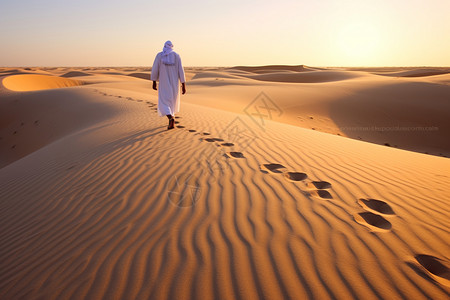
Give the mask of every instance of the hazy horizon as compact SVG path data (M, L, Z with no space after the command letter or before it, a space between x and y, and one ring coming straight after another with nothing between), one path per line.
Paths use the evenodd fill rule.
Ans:
M450 66L425 66L416 65L406 66L322 66L316 65L294 64L271 64L259 65L226 65L184 65L183 68L222 68L245 67L255 67L278 66L298 66L322 68L342 68L357 69L361 68L380 69L386 68L399 69L406 68L410 69L422 68L445 69L450 68ZM44 68L42 69L51 68L151 68L153 65L100 65L96 66L90 65L77 65L79 66L71 65L53 65L45 66L31 65L25 66L27 65L18 66L20 65L12 66L4 66L0 65L0 68L6 68L10 69L15 68Z

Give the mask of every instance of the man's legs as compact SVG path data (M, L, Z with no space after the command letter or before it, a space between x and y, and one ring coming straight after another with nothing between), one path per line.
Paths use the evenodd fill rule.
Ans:
M172 129L174 128L174 124L175 122L174 117L171 115L165 115L167 116L169 120L169 124L168 129Z

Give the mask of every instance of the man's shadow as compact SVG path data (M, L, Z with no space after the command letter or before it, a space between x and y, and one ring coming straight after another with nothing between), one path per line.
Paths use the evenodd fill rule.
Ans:
M165 126L161 126L154 128L140 131L136 133L118 140L110 142L110 148L113 149L117 149L126 147L145 140L154 136L167 132L167 127Z

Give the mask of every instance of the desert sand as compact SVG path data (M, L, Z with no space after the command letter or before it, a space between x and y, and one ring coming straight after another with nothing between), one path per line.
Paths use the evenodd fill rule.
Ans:
M0 68L0 299L448 299L450 295L450 178L450 68L318 68L302 66L229 67L227 68L187 68L187 94L183 96L176 129L167 131L167 119L156 116L157 92L152 90L147 68Z

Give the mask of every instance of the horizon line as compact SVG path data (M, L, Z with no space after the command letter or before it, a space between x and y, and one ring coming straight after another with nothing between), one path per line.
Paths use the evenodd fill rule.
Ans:
M394 65L366 66L362 65L356 66L334 65L316 65L294 64L264 64L262 65L251 64L247 65L185 65L184 68L222 68L245 67L257 67L280 66L288 66L292 67L299 66L309 67L332 68L450 68L450 66L436 65ZM75 66L71 65L48 66L28 65L23 66L0 66L0 68L151 68L151 65L90 65L79 65Z

